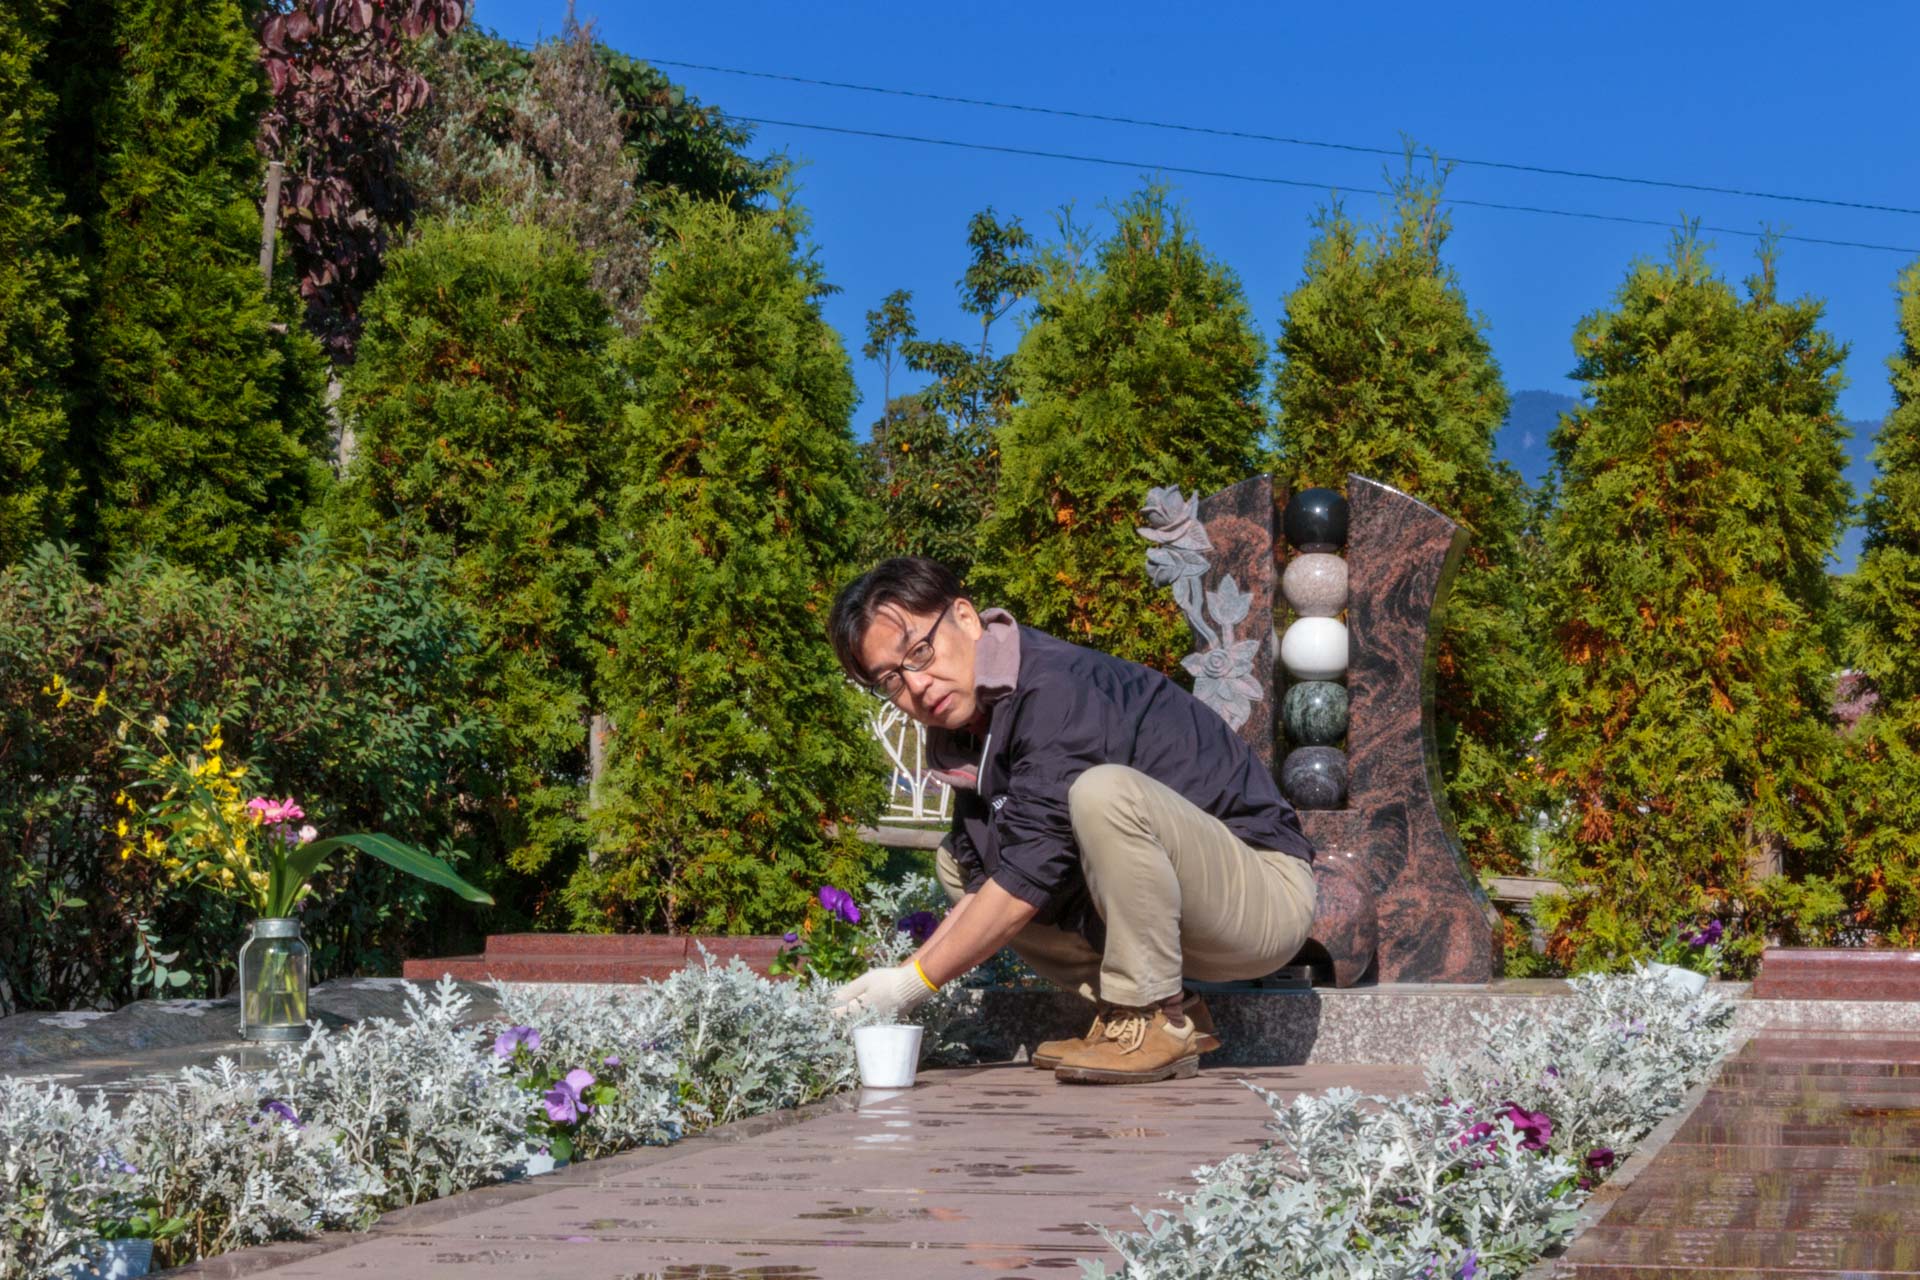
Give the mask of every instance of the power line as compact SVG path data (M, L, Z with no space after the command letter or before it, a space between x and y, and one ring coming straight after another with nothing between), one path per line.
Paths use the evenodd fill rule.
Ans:
M674 60L653 58L647 60L656 65L876 94L1171 131L1364 154L1398 157L1405 153L1398 149L1303 138L998 101ZM1444 163L1552 176L1869 211L1920 216L1920 208L1755 190L1466 157L1440 157Z
M728 119L746 123L996 153L1204 177L1277 186L1389 196L1394 193L1382 189L1095 156L742 115L727 113ZM1461 206L1645 226L1673 228L1673 221L1461 198L1448 195L1445 202ZM1847 247L1920 256L1919 248L1777 233L1771 233L1775 240L1834 247ZM1701 224L1700 231L1759 239L1766 238L1770 233Z

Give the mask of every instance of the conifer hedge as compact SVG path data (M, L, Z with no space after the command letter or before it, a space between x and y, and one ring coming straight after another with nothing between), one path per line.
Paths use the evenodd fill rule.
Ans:
M1529 510L1523 482L1509 465L1495 461L1492 448L1509 403L1480 318L1471 311L1455 274L1440 255L1451 226L1441 206L1441 182L1418 179L1411 168L1398 183L1392 214L1378 228L1363 227L1336 205L1320 217L1302 282L1287 299L1276 373L1278 473L1295 489L1314 485L1343 489L1348 474L1359 474L1402 490L1462 524L1472 537L1445 607L1436 666L1435 710L1443 773L1460 837L1474 867L1522 875L1530 870L1529 836L1536 796L1526 759L1539 716L1540 676L1526 621L1531 569L1522 538Z
M1832 829L1826 701L1834 660L1822 649L1804 572L1833 546L1848 507L1836 450L1840 349L1819 328L1819 304L1777 302L1765 269L1743 300L1709 268L1702 244L1683 232L1666 262L1636 264L1611 307L1584 319L1575 341L1587 401L1556 432L1553 443L1565 486L1548 538L1552 563L1546 603L1558 665L1543 758L1561 812L1551 849L1571 895L1543 902L1557 957L1575 968L1604 967L1645 952L1666 930L1713 916L1733 918L1737 954L1753 957L1770 913L1793 901L1791 882L1770 872L1805 873Z
M98 195L89 223L89 289L74 367L85 375L74 420L84 425L76 442L93 462L83 532L103 557L150 548L180 563L219 569L244 556L265 556L291 546L309 502L325 483L328 436L322 401L325 359L297 323L290 297L269 301L259 273L261 163L253 144L266 88L250 20L254 7L238 0L122 0L112 5L105 55L115 59L97 107Z
M580 867L567 891L576 925L586 929L778 930L791 927L820 883L859 883L872 861L852 827L874 816L883 790L878 750L864 724L865 698L844 680L827 644L824 623L833 594L858 567L853 558L872 515L860 492L850 424L855 392L847 353L819 312L820 283L799 250L795 213L744 212L688 201L663 216L646 325L634 345L635 394L623 426L616 505L605 548L609 571L597 594L610 632L597 660L598 686L613 727L609 768L595 817L593 857Z
M1259 398L1264 353L1236 276L1206 253L1164 188L1148 187L1117 206L1111 236L1085 261L1085 239L1074 236L1045 255L1034 315L1015 357L1014 380L1022 398L1000 435L1001 475L993 511L982 527L973 583L983 604L1004 605L1022 621L1069 639L1174 674L1191 646L1187 625L1169 593L1152 590L1145 579L1140 509L1149 488L1172 484L1189 494L1214 492L1260 471L1268 426Z
M56 98L46 82L50 26L62 16L59 0L19 0L0 8L0 192L0 565L14 561L32 542L62 533L73 495L73 479L66 453L68 426L64 377L71 352L65 304L78 286L78 274L68 240L72 220L47 174L46 145Z

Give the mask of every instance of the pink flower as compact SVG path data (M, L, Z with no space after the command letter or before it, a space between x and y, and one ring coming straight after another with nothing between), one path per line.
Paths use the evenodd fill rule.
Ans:
M254 813L256 820L263 825L275 826L297 822L305 817L304 811L291 797L277 801L266 797L255 797L247 802L246 807Z

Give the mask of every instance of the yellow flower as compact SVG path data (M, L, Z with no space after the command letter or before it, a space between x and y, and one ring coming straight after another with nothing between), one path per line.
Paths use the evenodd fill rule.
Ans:
M120 858L124 861L129 860L134 850L132 845L122 847L120 851Z
M58 708L65 708L73 699L72 693L69 687L61 685L58 690L59 696L56 704Z
M129 830L127 821L122 817L116 824L116 835L124 840L128 835Z
M223 745L223 737L218 733L216 733L206 741L205 745L207 750L211 753L216 753L222 749Z
M92 702L91 707L91 713L96 714L107 705L107 689L103 686Z

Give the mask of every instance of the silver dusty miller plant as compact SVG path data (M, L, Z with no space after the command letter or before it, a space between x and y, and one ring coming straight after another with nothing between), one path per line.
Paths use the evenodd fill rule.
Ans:
M1572 999L1551 1002L1545 1015L1479 1022L1487 1042L1461 1059L1435 1062L1427 1070L1431 1093L1392 1099L1366 1098L1345 1090L1286 1100L1260 1089L1273 1112L1266 1146L1195 1171L1198 1190L1171 1194L1175 1209L1143 1212L1144 1231L1101 1233L1121 1257L1126 1280L1216 1280L1297 1277L1385 1280L1515 1276L1568 1237L1588 1184L1645 1137L1709 1071L1726 1047L1733 1010L1713 995L1685 996L1643 970L1627 976L1575 978ZM1100 1261L1081 1261L1086 1280L1113 1276Z
M287 1098L303 1123L325 1125L351 1161L380 1180L380 1206L396 1208L500 1179L519 1157L530 1109L525 1095L472 1028L462 1025L472 1001L445 977L429 994L408 986L406 1020L371 1018L337 1033L318 1026L309 1041L281 1052L278 1070Z
M91 1224L99 1205L131 1192L133 1168L114 1147L119 1139L116 1122L102 1097L86 1105L72 1089L29 1084L12 1077L0 1077L0 1277L48 1276L81 1259L85 1248L96 1235Z
M1203 591L1202 579L1210 567L1206 554L1213 546L1198 516L1199 495L1184 499L1177 485L1150 489L1143 512L1149 524L1135 531L1156 545L1147 551L1147 574L1155 586L1170 587L1191 628L1205 641L1203 647L1182 659L1182 664L1194 678L1194 696L1221 715L1236 730L1244 725L1265 692L1252 670L1260 648L1259 640L1234 640L1235 629L1249 614L1252 598L1228 573L1215 591ZM1206 621L1209 611L1218 629Z

